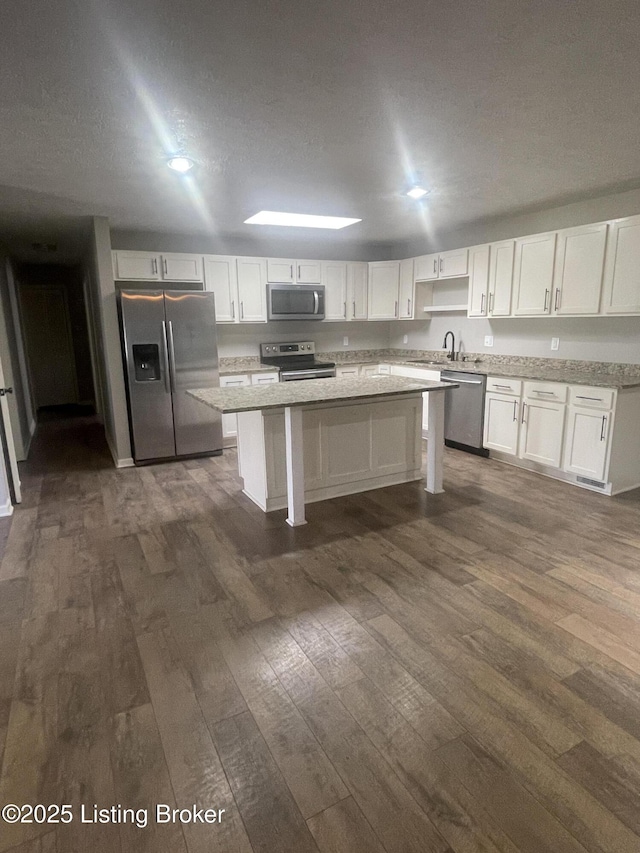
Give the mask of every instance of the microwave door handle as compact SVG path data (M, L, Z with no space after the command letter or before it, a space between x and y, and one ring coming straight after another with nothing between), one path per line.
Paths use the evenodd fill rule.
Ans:
M313 290L314 296L314 314L319 314L319 295L317 290Z

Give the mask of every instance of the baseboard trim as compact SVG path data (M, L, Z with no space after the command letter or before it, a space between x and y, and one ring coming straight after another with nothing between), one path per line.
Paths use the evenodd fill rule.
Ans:
M113 460L115 467L119 469L122 468L134 467L134 461L132 457L120 458L118 457L109 435L105 428L105 438Z
M8 517L13 514L14 508L9 499L4 504L0 504L0 517Z

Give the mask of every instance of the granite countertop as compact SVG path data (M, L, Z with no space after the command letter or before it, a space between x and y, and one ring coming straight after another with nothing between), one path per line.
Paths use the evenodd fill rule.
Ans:
M354 378L318 379L250 387L194 389L187 392L205 405L224 413L230 413L308 405L318 403L348 401L365 398L377 398L417 392L443 391L457 386L453 384L412 379L396 376L377 376L368 378Z

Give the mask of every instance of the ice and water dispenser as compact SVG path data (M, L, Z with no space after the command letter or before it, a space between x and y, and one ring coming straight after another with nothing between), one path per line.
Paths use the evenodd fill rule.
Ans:
M135 381L140 382L158 381L161 379L160 358L159 346L156 344L132 344L135 376Z

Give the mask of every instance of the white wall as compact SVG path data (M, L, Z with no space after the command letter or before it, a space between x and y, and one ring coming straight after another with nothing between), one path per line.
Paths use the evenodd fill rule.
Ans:
M391 324L390 344L391 348L436 350L441 349L446 330L452 330L456 337L456 348L468 352L494 354L640 364L640 317L608 318L471 319L461 314L435 315L431 320ZM551 337L560 337L559 351L551 351ZM492 335L494 339L493 349L484 346L484 335ZM403 335L408 335L408 343L403 342Z
M310 340L315 343L317 352L325 352L387 348L389 344L389 322L344 322L340 323L280 321L265 324L223 325L217 326L219 357L246 356L259 356L259 343L281 342ZM347 346L342 343L345 336L350 340Z

